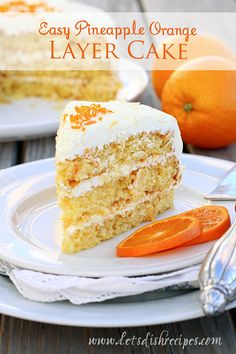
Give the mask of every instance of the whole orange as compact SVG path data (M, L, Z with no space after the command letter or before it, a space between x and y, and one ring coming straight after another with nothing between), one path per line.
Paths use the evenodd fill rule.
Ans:
M176 68L185 63L189 60L204 56L221 56L229 59L233 61L236 60L236 57L234 52L228 45L218 38L211 35L205 34L198 34L195 36L190 38L187 44L187 58L189 58L185 60L162 59L155 59L152 72L152 78L153 86L158 96L161 97L164 86L167 80ZM179 50L178 44L184 43L183 37L179 36L174 36L167 39L161 42L158 47L157 53L161 58L161 49L164 44L169 45L173 43L174 45L171 51L175 56Z
M164 111L172 115L177 119L181 132L183 140L187 143L202 148L217 148L226 146L236 141L236 64L224 58L218 57L202 57L188 62L177 69L170 77L167 81L163 90L162 99L162 107ZM210 68L212 70L205 70Z

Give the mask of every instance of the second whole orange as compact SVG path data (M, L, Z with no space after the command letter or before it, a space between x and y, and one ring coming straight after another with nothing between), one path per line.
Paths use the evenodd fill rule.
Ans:
M224 147L232 143L236 142L236 64L227 59L219 57L203 57L192 60L178 68L170 77L167 81L164 88L162 96L162 107L164 111L174 116L178 122L184 142L202 148L217 148Z

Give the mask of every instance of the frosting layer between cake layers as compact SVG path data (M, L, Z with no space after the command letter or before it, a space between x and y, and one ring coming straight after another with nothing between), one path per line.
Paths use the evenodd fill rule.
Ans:
M162 156L155 158L148 159L141 163L137 163L130 165L126 165L120 166L119 170L119 174L117 174L117 170L107 172L97 176L91 177L81 181L78 185L72 188L65 185L62 181L58 182L60 186L60 197L78 197L97 187L102 185L106 182L110 182L114 181L119 178L125 177L134 171L143 169L145 167L149 167L154 166L158 164L164 164L168 158L175 156L176 155L172 152L165 154Z

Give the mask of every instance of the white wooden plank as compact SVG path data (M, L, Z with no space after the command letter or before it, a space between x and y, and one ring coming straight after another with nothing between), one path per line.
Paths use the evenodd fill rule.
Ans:
M27 162L37 160L44 158L47 158L54 157L55 153L55 137L51 137L53 138L38 139L27 141L24 142L22 161L20 162Z
M17 150L16 152L17 147L15 143L0 143L0 169L6 168L12 166L10 165L14 165L16 162L16 156Z

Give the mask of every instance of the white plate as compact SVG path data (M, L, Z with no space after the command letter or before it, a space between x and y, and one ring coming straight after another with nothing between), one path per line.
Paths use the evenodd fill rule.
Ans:
M200 306L199 297L199 291L195 291L184 295L163 299L148 301L141 300L136 302L119 303L118 299L115 303L97 303L77 306L65 301L54 303L39 303L27 300L19 294L12 283L6 278L0 276L0 313L7 315L29 320L54 324L73 326L94 327L129 327L151 325L168 323L186 320L204 316ZM236 300L227 307L232 308L236 306Z
M1 227L0 250L0 258L18 266L40 271L57 274L76 275L91 277L115 275L132 276L165 272L200 263L213 243L208 243L187 247L183 247L158 254L144 257L132 258L119 258L115 256L115 246L130 233L125 233L111 240L106 241L95 247L74 255L67 255L60 252L58 235L60 234L58 225L59 211L56 203L54 165L53 160L46 160L24 165L10 169L11 174L18 173L18 181L9 185L0 191L0 221ZM218 180L217 169L222 173L222 168L219 168L215 160L185 155L182 162L186 166L182 184L175 197L175 209L162 214L161 218L181 212L204 204L203 195L215 186ZM233 218L234 214L234 202L217 203L227 206ZM231 162L221 162L221 165L232 166ZM19 176L19 171L23 172L24 178Z
M34 302L24 299L6 277L0 277L0 313L7 315L30 320L48 323L73 326L106 327L128 327L168 323L202 317L203 313L201 310L199 299L199 292L197 291L184 295L163 299L148 301L143 301L120 303L117 300L116 303L97 303L80 306L73 305L69 302L49 303L40 303ZM232 162L223 160L191 155L184 155L184 162L188 169L199 173L199 175L210 175L216 183L224 174L228 170L233 166ZM32 174L36 174L52 170L52 160L49 159L21 165L5 170L0 173L0 186L4 186L13 181L22 179ZM235 300L228 308L232 308L236 306Z
M44 136L49 136L55 134L58 128L60 113L68 101L54 102L39 98L27 98L25 99L15 100L8 104L0 104L0 141L3 141L25 139ZM117 99L132 101L139 100L148 83L148 76L145 70L137 64L123 58L116 67L118 74L123 86L118 92Z

